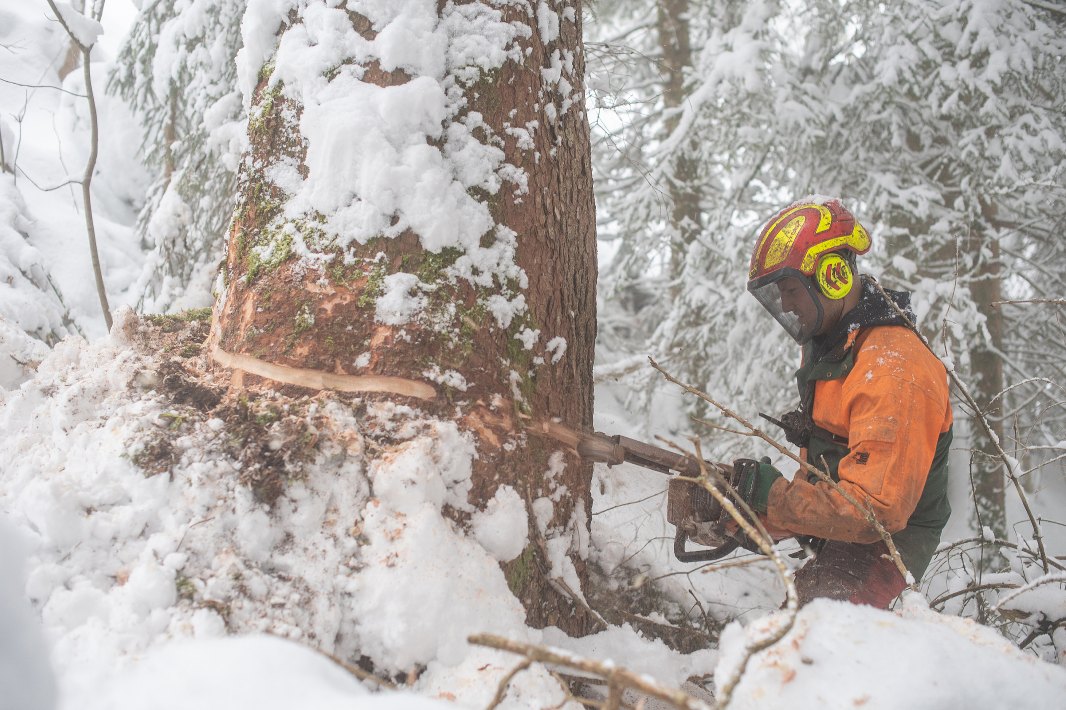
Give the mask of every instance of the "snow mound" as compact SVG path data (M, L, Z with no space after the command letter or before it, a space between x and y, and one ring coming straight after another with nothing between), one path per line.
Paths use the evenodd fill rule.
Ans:
M271 636L255 635L198 642L180 641L165 645L136 660L131 667L109 679L99 694L88 699L81 707L85 710L143 710L146 697L151 699L151 707L158 710L287 710L293 708L313 708L317 710L348 710L355 707L365 710L437 710L451 706L410 693L398 692L371 696L366 688L350 674L323 656L291 642Z
M491 703L500 682L522 659L493 649L469 646L469 635L489 632L527 643L544 643L546 632L525 626L525 612L510 590L498 560L515 552L500 533L526 534L526 509L505 489L484 512L468 502L473 442L455 424L391 402L270 394L229 396L204 367L187 340L142 343L146 326L127 312L109 338L93 343L73 339L61 342L0 411L5 466L0 473L0 509L31 543L26 594L40 613L50 638L62 708L83 707L86 698L135 698L155 684L169 688L187 673L188 691L174 695L200 704L198 691L222 684L224 659L239 656L238 646L218 645L220 637L268 633L373 669L380 675L408 678L408 690L481 708ZM616 660L677 685L694 663L625 627L610 634ZM515 676L501 708L559 704L565 697L558 681L539 665ZM326 673L295 660L290 675L321 687L324 708L342 697ZM204 663L192 663L181 642L203 645ZM565 647L574 641L553 630L550 642ZM255 648L269 667L277 649ZM207 333L203 323L185 326L188 332ZM172 662L176 680L163 680Z
M792 629L779 643L752 657L729 708L781 708L946 710L952 708L1059 707L1066 694L1066 670L1020 651L1001 635L970 620L934 613L919 600L910 599L895 613L828 600L817 600L801 610ZM719 681L739 663L746 646L786 620L782 611L742 628L738 623L728 626L721 639L722 657L715 672Z

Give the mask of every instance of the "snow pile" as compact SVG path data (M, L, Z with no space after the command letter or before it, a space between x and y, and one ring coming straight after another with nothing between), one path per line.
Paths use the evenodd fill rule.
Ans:
M752 658L729 708L865 708L870 709L907 708L911 710L958 708L1010 707L1058 707L1066 695L1066 670L1024 653L991 629L969 620L934 613L920 598L910 598L896 614L829 600L818 600L801 610L792 629L778 644ZM749 642L768 633L771 628L785 622L784 612L763 618L745 629L735 624L728 627L722 637L722 658L715 673L719 679L735 668Z
M408 692L371 696L366 688L350 674L324 657L296 644L275 637L252 636L195 642L176 642L137 660L131 668L111 679L98 694L86 698L81 706L85 710L144 710L148 699L153 710L264 710L300 708L319 710L349 710L355 707L367 710L403 709L408 710L439 710L450 706Z
M517 492L503 487L486 510L477 511L467 502L473 444L451 421L434 421L402 406L318 398L296 402L272 398L241 421L176 405L161 382L160 362L138 352L119 331L133 328L128 317L110 338L91 345L79 340L64 340L42 364L37 375L10 397L0 416L5 465L0 483L0 508L31 542L26 593L40 612L51 641L63 707L83 707L82 700L113 686L115 696L141 692L151 675L171 661L139 660L159 646L191 639L206 643L229 634L272 633L353 662L364 657L379 673L412 675L411 691L476 707L489 704L500 681L520 659L465 643L471 633L491 632L529 643L577 644L562 634L526 628L524 610L510 592L498 562L519 552L528 524ZM715 655L709 651L687 659L625 626L579 642L585 647L599 639L597 651L677 685L690 673L709 673ZM241 446L241 428L253 420L265 421L259 457L300 446L284 429L295 420L309 454L301 469L285 469L281 494L267 506L248 462L232 455ZM563 690L543 668L535 667L515 678L506 707L526 707L520 697L560 703ZM217 683L188 651L169 656L194 683ZM320 671L295 662L306 683L329 685ZM470 529L442 515L446 508L470 513ZM204 652L231 659L224 645Z
M22 710L51 710L55 705L55 685L40 627L40 619L31 609L25 598L24 589L23 562L20 542L0 515L0 700L0 707Z

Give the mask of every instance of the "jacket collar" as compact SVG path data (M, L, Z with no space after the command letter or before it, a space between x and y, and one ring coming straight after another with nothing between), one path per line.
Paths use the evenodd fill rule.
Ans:
M826 359L839 360L854 347L857 338L862 331L875 326L898 325L906 325L907 321L887 302L878 289L875 280L871 277L865 275L861 277L862 290L859 303L842 317L840 321L828 332L812 339L812 361ZM915 318L910 303L910 293L885 289L887 294L913 324Z

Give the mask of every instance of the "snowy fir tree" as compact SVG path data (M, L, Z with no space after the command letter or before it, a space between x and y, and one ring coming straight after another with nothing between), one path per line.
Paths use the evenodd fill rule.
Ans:
M145 127L142 157L156 174L136 224L147 258L138 282L138 309L151 313L209 305L211 284L224 253L224 233L232 214L237 163L244 146L244 109L237 86L234 57L240 48L240 27L246 2L229 0L149 0L142 5L110 78L108 89L126 99Z

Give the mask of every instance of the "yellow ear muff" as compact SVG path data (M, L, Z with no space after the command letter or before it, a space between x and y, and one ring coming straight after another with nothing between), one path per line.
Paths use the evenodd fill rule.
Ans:
M854 275L851 268L846 260L838 254L832 252L822 257L818 262L815 273L815 279L822 294L831 300L841 300L853 289Z

